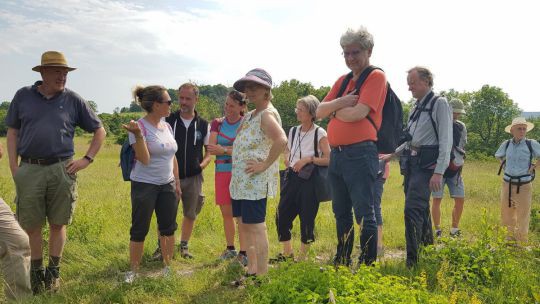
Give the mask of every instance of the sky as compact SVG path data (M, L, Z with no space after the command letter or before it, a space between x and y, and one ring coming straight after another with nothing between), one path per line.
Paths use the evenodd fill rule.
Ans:
M221 84L229 86L251 69L258 67L269 71L276 85L291 78L317 86L332 86L339 76L348 72L339 42L340 36L349 28L364 26L373 34L375 43L370 63L384 69L391 85L402 100L409 100L411 96L406 83L406 71L413 66L422 65L430 68L434 75L434 90L476 91L486 84L499 87L525 111L540 111L537 100L540 43L537 37L540 27L539 9L535 1L464 0L442 1L408 0L404 1L276 0L271 1L203 0L150 0L146 1L74 0L1 0L0 5L0 71L0 101L11 101L16 91L40 79L40 75L30 69L40 63L41 54L49 49L64 52L70 66L78 67L68 75L67 86L85 98L97 102L99 112L111 112L118 107L130 106L132 88L136 85L160 84L172 89L187 81L203 84Z

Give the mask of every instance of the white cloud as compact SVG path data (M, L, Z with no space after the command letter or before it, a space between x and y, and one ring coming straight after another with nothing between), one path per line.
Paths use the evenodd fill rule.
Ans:
M536 110L534 86L535 72L540 69L540 63L534 56L540 52L539 45L531 34L540 22L535 15L534 2L520 2L511 6L503 1L456 1L441 3L430 1L281 1L139 1L135 4L122 1L91 0L87 1L64 0L40 1L7 1L0 4L0 41L9 41L0 50L3 64L12 74L8 81L0 82L0 100L9 99L20 86L29 84L39 76L29 69L39 62L39 54L48 48L65 51L69 61L80 69L71 74L68 85L85 97L97 101L100 110L110 112L116 107L126 106L130 99L130 90L135 83L149 84L154 83L175 87L187 80L208 84L231 84L251 68L260 67L267 69L277 83L293 78L319 86L332 84L339 75L347 71L340 54L339 37L346 28L364 25L375 35L375 47L371 62L384 68L392 85L402 99L409 99L405 81L405 71L412 66L423 63L435 72L436 89L478 90L483 84L498 85L526 110Z

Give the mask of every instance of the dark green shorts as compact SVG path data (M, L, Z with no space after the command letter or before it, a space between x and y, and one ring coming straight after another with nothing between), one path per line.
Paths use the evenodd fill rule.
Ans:
M16 195L15 202L17 209L17 218L21 226L25 229L31 229L44 226L46 218L50 224L62 225L66 225L71 223L77 197L77 178L76 174L68 174L66 171L66 165L72 160L67 160L52 165L46 166L21 162L19 167L14 177L14 181L16 186Z

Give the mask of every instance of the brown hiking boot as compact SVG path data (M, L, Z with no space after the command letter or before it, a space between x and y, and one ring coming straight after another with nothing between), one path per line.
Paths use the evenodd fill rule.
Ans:
M44 282L45 276L43 267L39 267L41 268L31 269L30 274L30 280L32 292L35 296L43 292L44 288Z
M59 267L57 266L48 266L45 271L45 276L44 281L45 289L52 292L56 292L59 290L60 286Z

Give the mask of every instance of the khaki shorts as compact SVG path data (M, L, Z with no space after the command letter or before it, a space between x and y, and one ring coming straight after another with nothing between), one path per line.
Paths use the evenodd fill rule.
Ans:
M67 160L58 163L46 166L21 162L19 167L14 177L14 181L16 186L16 197L15 199L17 218L20 224L25 230L39 227L42 227L47 219L50 224L63 225L71 224L77 198L77 178L76 174L68 174L66 171L66 165L72 160Z
M197 216L200 212L204 203L204 196L202 192L202 186L204 179L202 173L197 175L180 180L181 185L182 195L183 216L184 216L190 219L195 220Z

